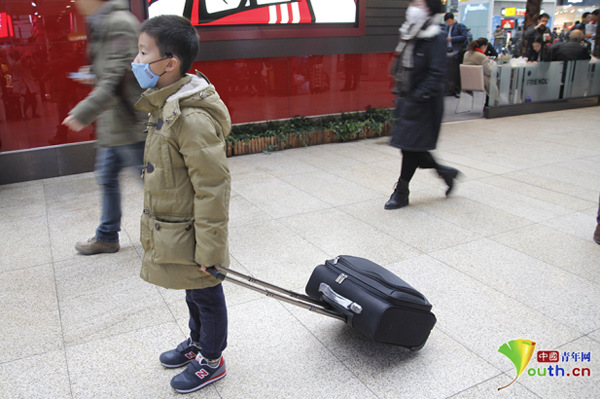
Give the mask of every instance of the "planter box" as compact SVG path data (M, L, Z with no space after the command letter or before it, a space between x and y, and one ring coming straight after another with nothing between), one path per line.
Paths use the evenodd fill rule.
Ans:
M322 131L288 133L283 140L277 136L246 139L241 139L235 142L227 142L227 157L273 151L324 144L335 143L341 142L339 138L332 130L326 130ZM366 128L353 139L345 141L352 141L360 139L388 136L391 134L391 122L385 122L378 131L370 128Z

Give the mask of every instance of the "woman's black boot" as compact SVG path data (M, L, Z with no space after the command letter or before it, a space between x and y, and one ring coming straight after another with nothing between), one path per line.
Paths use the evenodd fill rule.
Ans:
M444 180L448 187L445 193L447 197L452 191L454 186L454 180L460 172L456 169L448 166L444 166L440 165L436 169L439 176Z
M397 183L394 191L390 198L386 203L383 209L396 209L401 208L409 204L408 198L409 194L408 183L400 178Z

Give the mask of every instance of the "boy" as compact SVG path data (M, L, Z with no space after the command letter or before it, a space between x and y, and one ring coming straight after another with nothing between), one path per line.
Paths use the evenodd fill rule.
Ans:
M228 110L213 87L203 75L186 75L198 51L198 36L189 21L182 17L171 15L163 15L148 20L142 24L138 44L139 51L132 65L134 73L142 88L147 88L135 107L150 114L144 157L144 209L141 220L141 240L144 250L141 278L149 282L166 288L186 290L186 300L189 310L190 337L175 348L160 355L160 361L166 368L175 368L187 365L186 369L171 380L171 386L179 393L193 392L225 376L226 371L222 353L227 343L227 311L222 285L205 271L208 267L229 264L228 239L228 219L230 192L230 179L225 150L225 138L232 128Z

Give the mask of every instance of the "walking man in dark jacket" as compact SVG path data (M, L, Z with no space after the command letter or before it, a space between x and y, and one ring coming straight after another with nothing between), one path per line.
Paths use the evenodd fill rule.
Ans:
M456 21L452 13L446 13L444 16L445 26L444 31L447 42L446 52L448 60L448 80L449 88L448 93L459 97L461 92L459 66L462 61L465 52L469 44L468 41L468 30L466 26Z

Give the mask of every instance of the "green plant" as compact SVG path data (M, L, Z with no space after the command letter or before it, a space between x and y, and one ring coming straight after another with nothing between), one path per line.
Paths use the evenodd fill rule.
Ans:
M253 139L266 138L276 138L279 145L270 144L262 151L266 153L287 147L290 136L301 141L302 145L307 146L310 141L311 133L317 131L332 131L340 141L348 141L366 137L366 131L380 132L384 123L392 121L392 110L385 108L368 108L365 112L343 113L341 115L312 118L298 116L282 121L270 121L262 123L250 123L234 125L230 134L226 140L234 145L241 142L245 145Z

